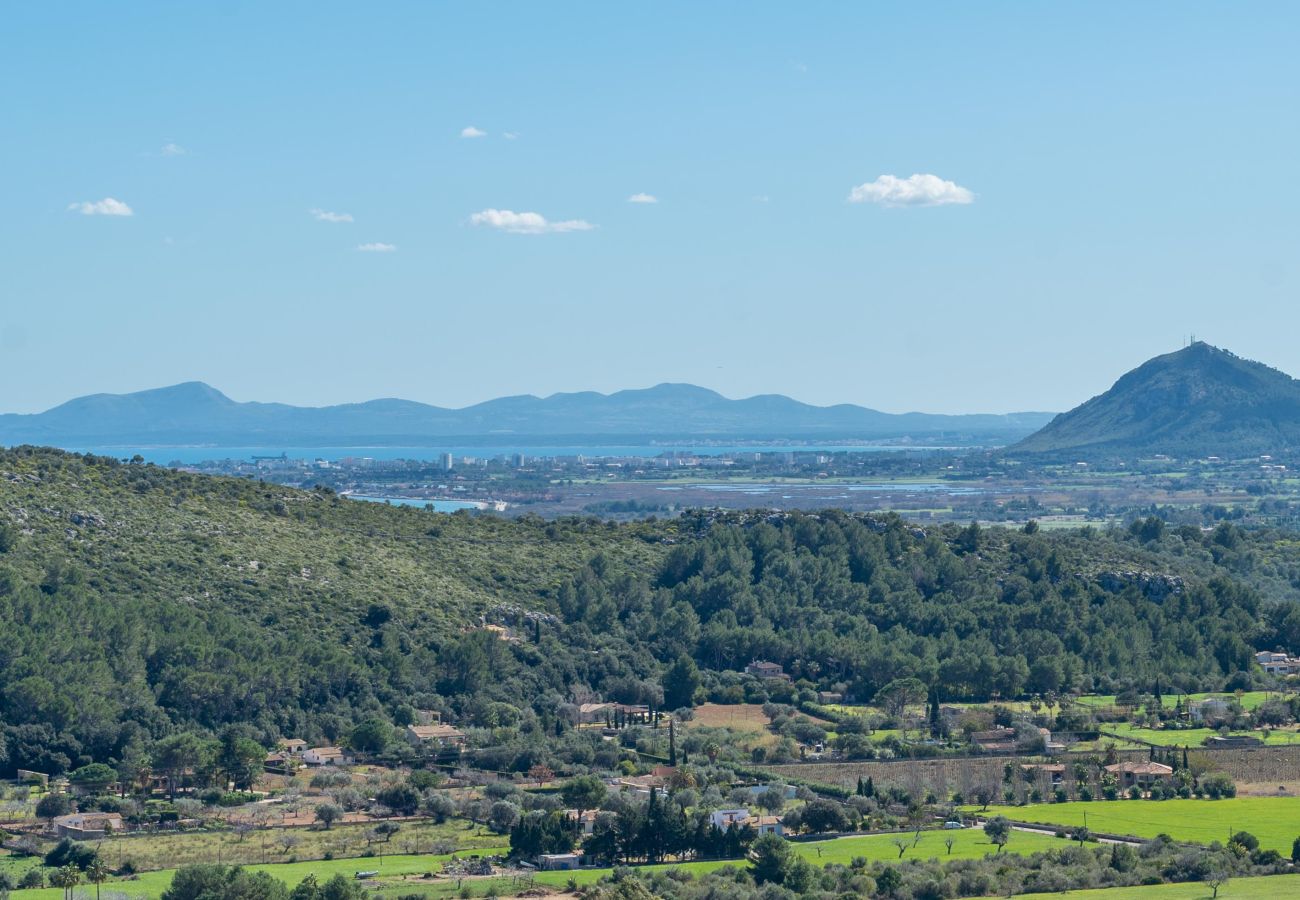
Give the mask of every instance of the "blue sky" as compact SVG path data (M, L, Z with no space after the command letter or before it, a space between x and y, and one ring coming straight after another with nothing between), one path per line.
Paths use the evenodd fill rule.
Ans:
M1148 356L1178 348L1188 333L1300 375L1297 146L1300 138L1300 6L1177 3L713 4L157 3L9 3L0 23L0 411L36 411L83 392L132 390L200 378L238 398L317 404L395 395L454 407L500 395L696 382L735 397L777 391L811 402L948 412L1064 409L1086 399Z

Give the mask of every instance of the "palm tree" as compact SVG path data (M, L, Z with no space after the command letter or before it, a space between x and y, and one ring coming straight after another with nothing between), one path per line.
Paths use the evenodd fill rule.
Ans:
M100 899L100 886L109 879L111 872L101 859L97 858L87 868L85 874L88 881L95 884L96 888L96 900Z
M69 864L58 869L51 878L52 883L56 886L63 888L65 900L71 900L73 890L81 880L81 872L75 865Z

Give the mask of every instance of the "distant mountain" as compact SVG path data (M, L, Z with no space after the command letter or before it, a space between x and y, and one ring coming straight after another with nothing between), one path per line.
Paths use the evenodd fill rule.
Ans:
M192 382L124 395L97 394L75 399L40 414L0 414L0 444L147 446L217 445L296 446L430 445L448 441L557 441L576 437L706 439L822 439L902 440L1000 445L1022 438L1047 422L1052 414L968 415L890 414L852 405L816 407L775 394L732 400L710 390L682 383L604 394L592 392L562 393L543 398L528 395L500 398L457 410L394 399L316 408L273 403L235 402L207 384Z
M1181 350L1152 359L1121 377L1110 390L1053 419L1041 430L1007 449L1007 456L1078 458L1150 456L1161 453L1176 457L1240 457L1300 448L1300 382L1279 371L1199 341Z

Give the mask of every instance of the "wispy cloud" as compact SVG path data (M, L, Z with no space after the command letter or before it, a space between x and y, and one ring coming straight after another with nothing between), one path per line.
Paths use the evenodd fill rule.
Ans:
M964 205L974 202L975 196L970 190L955 183L932 174L914 174L905 179L892 175L881 175L875 181L862 184L852 188L847 200L854 203L873 203L894 207L917 206Z
M352 215L348 213L341 213L329 211L317 208L314 208L308 211L317 221L332 223L350 223L354 221Z
M633 194L628 198L627 202L639 204L654 204L659 202L656 196L642 192Z
M185 148L173 142L168 142L160 150L161 155L166 156L177 156L184 155L188 152Z
M130 206L124 202L109 197L98 201L88 201L76 202L69 204L68 209L77 211L84 215L129 216L134 214Z
M516 140L520 135L516 132L504 132L503 137L508 140Z
M462 129L460 133L460 137L465 138L479 138L487 136L487 132L471 125Z
M507 233L524 234L560 233L591 230L595 228L593 224L581 219L550 221L537 212L518 212L490 208L470 215L471 224L487 226Z
M358 245L356 249L362 252L387 253L395 252L397 249L396 245L380 242L371 242Z

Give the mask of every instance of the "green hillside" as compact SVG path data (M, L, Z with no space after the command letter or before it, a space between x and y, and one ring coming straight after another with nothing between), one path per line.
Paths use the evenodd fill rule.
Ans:
M519 743L497 762L529 768L529 746L558 730L561 707L578 693L676 707L703 697L724 702L794 699L795 690L841 690L867 701L892 680L913 676L950 701L1149 686L1158 674L1168 692L1251 686L1254 649L1300 643L1292 535L1239 528L1052 532L946 527L925 531L894 517L817 514L695 514L669 522L503 520L347 501L333 495L42 450L0 451L0 720L4 769L64 770L93 760L116 762L181 729L216 734L238 722L266 746L281 734L335 742L366 718L405 721L413 708L439 709L463 724L519 726ZM758 688L735 673L756 657L779 662L797 683ZM476 624L506 625L509 641Z
M495 611L547 609L559 586L598 553L629 570L651 572L667 548L659 541L672 527L641 528L445 516L234 479L220 479L49 451L0 451L0 548L0 620L5 639L0 648L1 720L29 733L9 736L11 753L21 740L30 767L48 771L85 758L116 757L134 737L132 723L153 735L190 723L213 729L232 721L250 722L266 735L302 733L333 740L366 711L388 711L436 688L439 658L447 666L466 626Z

